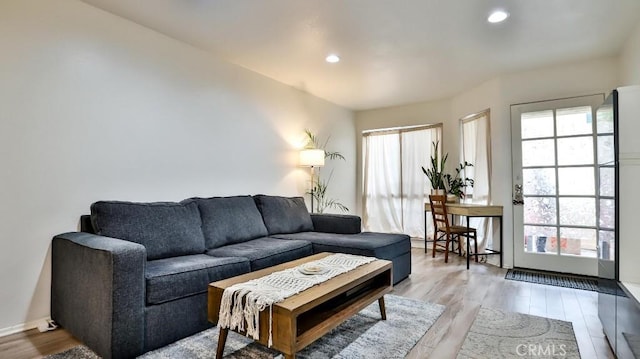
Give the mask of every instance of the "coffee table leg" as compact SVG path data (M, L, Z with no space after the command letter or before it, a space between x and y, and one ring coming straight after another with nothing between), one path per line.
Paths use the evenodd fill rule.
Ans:
M384 297L380 297L378 301L381 315L382 320L386 320L386 311L385 306Z
M217 349L216 354L216 359L222 359L225 345L228 333L229 328L220 328L219 332L219 336Z

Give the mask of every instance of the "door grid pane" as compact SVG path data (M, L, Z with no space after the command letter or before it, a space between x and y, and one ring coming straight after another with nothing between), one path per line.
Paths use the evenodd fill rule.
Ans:
M596 243L598 235L596 202L600 200L597 191L597 180L605 180L609 177L609 173L597 175L595 167L596 160L595 141L608 141L610 138L596 138L591 106L525 113L521 114L522 176L524 203L524 251L529 253L570 256L597 257ZM610 154L599 154L605 158ZM606 217L608 213L601 213Z
M556 172L554 168L534 168L532 169L523 169L523 194L528 195L556 195Z
M540 166L555 166L555 144L553 139L547 139L545 140L528 140L522 142L522 157L523 167Z

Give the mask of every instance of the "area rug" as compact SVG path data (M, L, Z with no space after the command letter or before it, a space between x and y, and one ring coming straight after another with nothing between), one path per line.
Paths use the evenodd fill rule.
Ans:
M381 320L377 301L367 307L332 331L297 354L296 358L404 358L444 311L445 306L386 294L385 299L387 320ZM139 358L149 359L172 358L215 358L218 334L218 328L215 327L148 353ZM225 347L224 358L234 358L269 359L280 356L278 352L262 346L243 336L230 332ZM93 352L84 346L79 346L67 351L45 357L49 359L93 359L98 358Z
M598 292L600 290L598 283L597 278L568 275L544 272L532 271L516 269L509 269L505 275L505 279L535 283L540 284L556 286L584 290L594 291Z
M505 312L495 309L481 308L472 325L458 354L457 359L514 358L580 358L579 350L571 322L562 321L519 313Z

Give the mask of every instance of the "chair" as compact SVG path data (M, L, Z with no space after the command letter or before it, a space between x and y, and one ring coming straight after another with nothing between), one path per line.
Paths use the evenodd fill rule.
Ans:
M453 248L454 241L457 237L458 243L458 252L461 256L462 241L462 237L466 237L468 242L473 239L475 253L478 253L477 244L477 234L475 228L468 228L464 226L450 225L446 205L446 195L430 195L429 197L432 216L434 224L434 236L432 252L432 257L435 259L436 247L444 248L445 254L445 263L448 262L449 247ZM477 255L475 255L475 261L478 261ZM438 242L445 242L444 246ZM472 255L467 252L467 256ZM467 249L469 248L467 244Z

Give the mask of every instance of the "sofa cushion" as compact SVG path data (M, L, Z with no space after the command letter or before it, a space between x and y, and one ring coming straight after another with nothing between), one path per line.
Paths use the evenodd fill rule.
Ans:
M131 241L144 245L147 252L147 259L151 260L191 254L202 254L205 250L205 243L201 228L201 221L199 211L196 203L175 203L171 202L141 203L110 201L100 201L91 204L91 219L93 227L97 234Z
M369 256L374 256L378 258L390 260L405 253L410 252L411 245L409 236L402 234L379 233L371 232L364 232L356 234L339 234L315 232L304 232L302 233L275 235L274 237L284 239L310 241L313 245L314 253L327 252L338 252L350 254Z
M298 240L290 240L265 237L249 241L217 248L207 251L207 254L216 257L242 257L247 258L250 262L252 271L261 269L311 255L313 251L311 243L306 241Z
M207 292L209 283L249 272L250 268L248 260L244 258L225 258L213 257L201 254L155 260L147 262L145 271L146 289L146 301L148 305L157 304L188 296Z
M224 245L237 243L261 237L267 236L268 234L260 212L251 196L236 196L231 197L195 198L191 199L198 204L202 221L202 229L205 239L206 248L211 249L223 246Z
M356 234L361 232L361 220L360 216L339 214L311 214L311 218L313 223L314 231L319 232L343 234Z
M261 213L269 235L276 234L283 234L309 231L313 231L313 225L310 214L307 209L303 197L285 197L261 195L257 195L253 197Z

